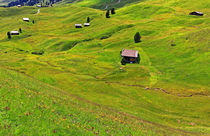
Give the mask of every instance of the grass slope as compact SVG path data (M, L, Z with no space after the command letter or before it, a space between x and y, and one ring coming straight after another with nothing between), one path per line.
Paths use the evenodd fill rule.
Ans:
M145 0L83 0L79 1L75 1L79 3L76 4L79 5L83 7L90 7L100 9L109 9L114 7L115 8L119 8L124 6L128 4L141 2ZM69 0L65 0L59 3L64 3Z
M33 89L42 92L48 96L44 99L45 95L39 95L37 102L47 102L53 109L58 107L51 102L54 96L58 96L61 101L64 100L58 90L63 90L66 102L62 102L58 106L61 110L60 114L66 115L69 110L67 103L78 101L85 110L82 110L76 106L71 109L82 113L86 111L86 102L88 102L93 109L99 105L102 113L112 116L114 110L116 117L129 118L124 125L110 118L106 119L112 122L106 126L111 128L113 123L117 125L122 125L122 132L115 128L110 132L106 132L101 124L96 124L103 135L111 134L116 135L128 134L135 135L179 135L207 135L210 133L209 102L209 55L208 48L210 36L209 15L210 11L208 1L201 1L197 4L193 4L197 1L190 2L178 0L178 1L151 0L127 6L116 10L117 15L112 15L110 19L106 19L103 11L90 8L93 4L87 2L86 7L81 7L85 1L80 2L69 5L50 8L42 8L40 14L34 14L38 10L31 7L15 8L0 8L1 19L0 32L0 65L2 68L1 92L11 92L9 87L16 83L9 82L10 84L5 86L4 80L22 81L24 77L25 84L20 83L20 90L12 89L18 95L26 85L27 81L33 82L34 87L41 86L35 84L45 84L41 87ZM120 61L120 51L124 48L135 49L140 52L141 60L140 64L121 66ZM50 127L47 123L44 128L48 129L50 135L56 125L64 134L70 131L79 135L87 135L84 129L76 129L64 131L64 126L60 124L51 123L54 127ZM73 28L75 23L84 23L88 15L91 19L91 26L87 28L77 29ZM17 30L20 26L24 32L19 36L13 36L11 40L7 40L6 33L11 30ZM142 36L142 42L137 44L133 43L133 36L138 30ZM201 11L205 13L204 17L189 16L188 13L195 10ZM21 74L13 80L8 74L17 74L11 70L33 77L32 81ZM28 17L35 20L35 24L22 22L22 17ZM127 127L128 121L137 123L136 129ZM40 56L31 54L34 51L44 51L44 54ZM61 89L55 89L51 86L47 89L42 88L46 83ZM11 124L15 124L13 118L19 118L13 114L9 120ZM38 122L34 122L34 126L39 126L45 123ZM95 118L96 114L89 114L88 119ZM66 95L77 96L71 101ZM49 91L52 87L54 93L52 99ZM85 125L86 119L81 115L82 124ZM8 133L8 130L2 130L1 133ZM177 46L171 46L172 40ZM2 111L7 106L5 101ZM24 102L28 102L29 98L25 98ZM15 98L11 93L8 97ZM21 105L14 103L13 107ZM20 128L27 127L28 125L24 125ZM45 134L41 130L39 134ZM32 104L35 100L30 99ZM17 128L13 126L14 132ZM5 72L8 76L3 76ZM145 91L145 87L150 88ZM26 107L24 111L29 111ZM90 136L94 133L90 131ZM102 37L108 38L101 40ZM145 126L141 129L139 126ZM15 10L16 15L13 14Z
M154 130L159 132L163 132L165 131L161 126L159 130L152 129L153 124L147 122L143 123L149 125L145 126L137 121L128 116L109 109L98 106L97 104L91 103L85 100L81 99L78 100L78 97L69 94L60 89L50 86L34 79L10 70L7 70L0 68L0 92L1 96L0 119L0 134L3 135L87 135L93 135L97 134L104 135L108 134L119 135L148 135L154 134ZM150 127L151 131L145 131Z

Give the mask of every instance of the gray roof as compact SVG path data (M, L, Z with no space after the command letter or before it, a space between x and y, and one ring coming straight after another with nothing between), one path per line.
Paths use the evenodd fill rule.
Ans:
M29 21L29 18L23 18L24 21Z
M75 26L82 26L82 24L75 24Z
M138 57L138 51L134 50L130 50L124 49L123 50L121 54L122 57Z
M196 11L195 12L199 14L204 14L202 12Z
M11 31L9 32L14 34L15 33L20 33L17 31Z
M84 23L84 25L89 26L91 24L89 23Z

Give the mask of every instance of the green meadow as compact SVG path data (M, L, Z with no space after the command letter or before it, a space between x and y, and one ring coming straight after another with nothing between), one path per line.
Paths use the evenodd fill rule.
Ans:
M36 15L38 8L25 6L20 8L15 7L7 8L0 8L0 129L0 135L98 135L107 135L120 136L124 135L143 136L168 135L166 136L210 135L210 69L209 59L210 31L210 2L206 0L199 1L193 0L189 1L177 0L130 0L117 3L119 1L83 0L68 4L67 0L50 7L40 9L40 13ZM131 64L121 65L121 57L119 52L123 49L131 49L138 50L140 55L140 64ZM105 18L106 11L102 9L107 5L111 7L116 7L116 13L109 18ZM13 30L18 30L23 29L19 36L14 36L9 40L6 33ZM90 26L76 29L74 25L79 23L84 24L88 17L90 17ZM190 11L202 11L205 16L189 16ZM142 42L134 43L134 36L136 32L140 32ZM29 17L31 22L22 22L23 17ZM42 55L31 54L32 52L43 53Z

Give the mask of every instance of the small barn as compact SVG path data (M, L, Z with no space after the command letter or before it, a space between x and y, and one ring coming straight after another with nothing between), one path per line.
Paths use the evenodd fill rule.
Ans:
M190 13L188 14L190 15L194 15L201 16L205 15L201 12L195 11Z
M23 18L23 21L29 22L29 18Z
M36 6L40 8L41 6L42 5L38 5Z
M21 5L17 5L18 8L23 7Z
M10 31L10 34L13 35L19 35L19 31Z
M90 23L84 23L85 28L86 27L90 26Z
M82 28L82 24L75 24L75 28Z
M123 51L121 53L122 61L121 62L122 64L131 63L139 63L140 59L140 58L139 54L137 50L131 50L123 49Z

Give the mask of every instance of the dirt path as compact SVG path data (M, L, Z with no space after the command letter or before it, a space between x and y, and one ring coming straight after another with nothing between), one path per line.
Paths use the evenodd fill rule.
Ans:
M147 90L162 91L164 93L175 96L180 97L186 97L201 96L205 96L210 97L210 96L201 92L189 94L190 95L175 94L162 88L151 88L140 85L138 85L132 84L134 85L128 84L117 82L111 82L105 81L106 84L116 84L124 86L135 87L141 88Z
M41 13L40 12L40 9L38 9L37 14Z

